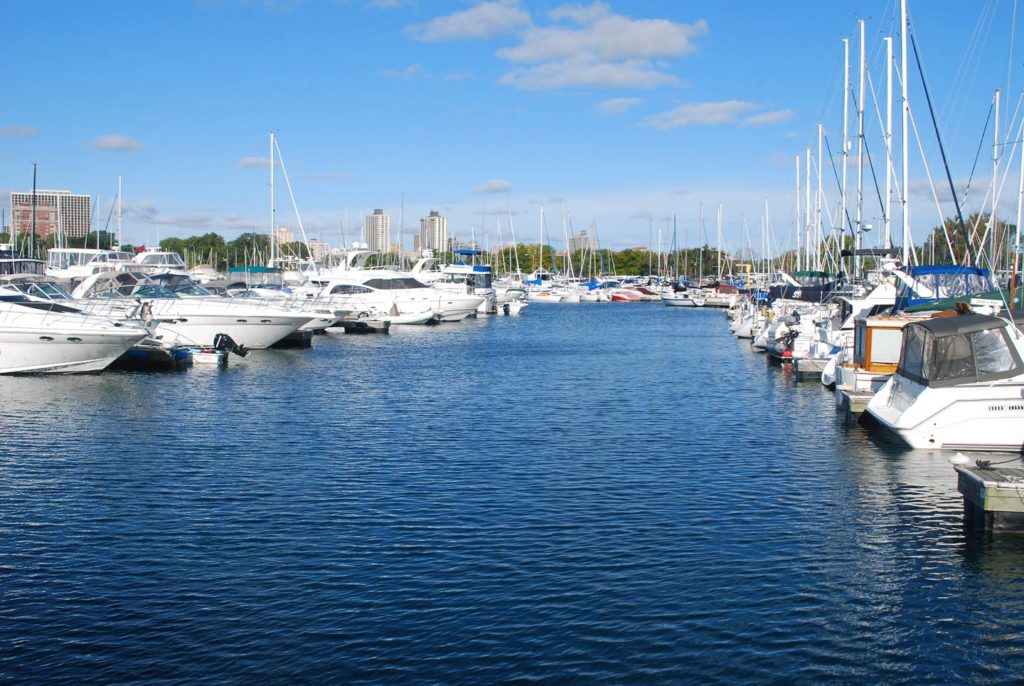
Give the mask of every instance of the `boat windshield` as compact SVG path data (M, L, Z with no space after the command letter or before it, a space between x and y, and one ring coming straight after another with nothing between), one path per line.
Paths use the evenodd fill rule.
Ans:
M144 253L138 261L141 264L149 266L160 266L184 269L185 265L181 257L176 253Z
M13 283L7 284L7 287L15 289L31 297L49 300L72 300L70 293L60 286L51 282L42 281L38 282L31 282Z
M427 288L427 286L411 277L393 277L391 278L373 278L366 281L365 285L371 288L382 290L401 290L408 289Z
M923 385L934 387L940 387L1010 378L1024 373L1024 365L1009 338L1005 325L949 334L941 330L938 335L922 325L911 324L906 327L903 336L903 346L898 369L899 374Z
M104 298L108 299L115 298L177 298L177 295L163 286L152 284L143 284L139 285L124 285L107 288L103 290L94 292L87 297L91 298Z
M181 296L212 296L216 294L199 285L194 283L188 283L177 286L173 290L173 292Z

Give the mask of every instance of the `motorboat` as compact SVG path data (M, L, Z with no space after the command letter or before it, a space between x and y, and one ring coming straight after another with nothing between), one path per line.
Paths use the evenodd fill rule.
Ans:
M895 372L868 403L866 411L877 425L894 434L912 448L1024 452L1024 337L1013 319L969 312L947 316L936 316L922 321L909 323L903 328L901 352Z
M351 270L343 276L331 279L324 285L319 297L330 306L348 310L352 312L393 313L396 318L400 315L433 313L442 322L459 321L475 314L484 301L484 297L462 292L452 292L430 287L409 275L391 270Z
M107 249L85 248L52 248L47 251L47 260L45 272L48 276L71 282L77 282L91 275L106 271L126 269L130 269L135 265L133 253Z
M218 334L225 334L240 346L249 349L267 348L287 337L311 319L312 315L276 307L264 301L228 298L217 296L182 298L141 272L101 272L85 279L72 293L78 306L88 311L113 317L138 316L152 323L156 336L173 343L203 346L213 345Z
M177 252L159 250L154 248L149 248L135 255L133 259L134 265L133 269L149 274L170 274L182 276L190 276L185 263Z
M51 373L94 372L104 369L134 345L146 338L150 332L138 322L116 321L106 317L90 314L73 307L54 302L42 302L30 299L26 295L5 292L0 298L0 373Z
M672 292L662 294L661 299L666 306L681 307L704 307L706 303L705 298L698 294L687 290L688 291Z
M425 250L409 272L412 277L433 288L456 294L469 294L484 298L476 311L480 314L494 314L497 309L497 293L493 285L493 273L490 265L478 264L468 264L463 260L467 258L473 259L481 255L483 251L470 249L459 249L453 253L462 259L442 266L431 250Z

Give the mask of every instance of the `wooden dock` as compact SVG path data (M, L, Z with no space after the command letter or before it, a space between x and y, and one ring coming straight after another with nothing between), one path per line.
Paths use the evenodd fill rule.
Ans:
M1001 468L982 466L956 465L955 469L958 474L958 491L964 496L964 512L965 524L974 528L989 530L1002 526L1020 529L1024 522L1024 468Z
M874 395L874 392L868 391L858 391L848 387L836 387L835 392L837 410L844 412L850 417L857 416L864 412L868 403Z
M822 373L830 360L827 358L796 358L794 361L794 373L799 380L816 380L820 381Z

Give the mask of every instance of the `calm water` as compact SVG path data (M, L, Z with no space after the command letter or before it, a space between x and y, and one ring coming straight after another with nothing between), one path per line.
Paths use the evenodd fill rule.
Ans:
M728 334L723 314L647 304L532 305L522 318L483 319L429 329L405 327L389 336L318 337L312 350L256 352L224 371L194 368L183 374L1 378L3 443L0 447L0 682L105 683L818 683L1019 683L1024 676L1024 536L964 534L954 472L943 454L894 450L836 416L830 395L816 383L797 384Z

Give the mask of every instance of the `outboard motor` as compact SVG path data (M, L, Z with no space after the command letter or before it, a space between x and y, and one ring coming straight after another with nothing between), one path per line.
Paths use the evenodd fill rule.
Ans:
M215 350L222 351L227 351L243 357L247 355L249 351L244 346L237 344L228 334L219 333L214 337L213 346Z

